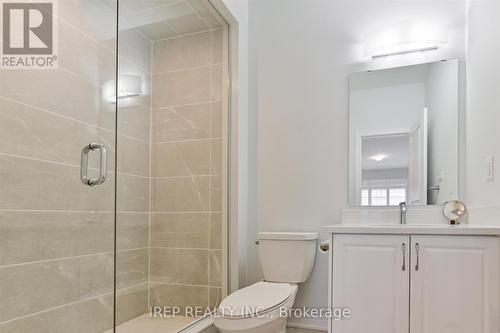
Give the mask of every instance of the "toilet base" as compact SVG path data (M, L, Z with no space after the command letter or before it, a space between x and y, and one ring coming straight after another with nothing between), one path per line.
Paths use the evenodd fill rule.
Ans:
M234 327L230 329L225 329L219 326L218 328L221 333L286 333L286 326L287 318L277 318L263 325L255 327L247 328L242 327L241 329Z

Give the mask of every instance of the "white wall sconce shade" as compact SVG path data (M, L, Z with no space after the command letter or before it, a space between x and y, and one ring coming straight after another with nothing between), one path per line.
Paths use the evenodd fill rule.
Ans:
M423 51L433 50L438 48L443 44L447 43L448 39L448 27L445 23L437 21L405 21L397 24L384 27L373 31L365 35L363 46L364 48L364 56L374 58L392 55Z
M140 95L143 93L142 86L142 80L141 76L137 75L120 75L118 82L118 95L116 96L115 91L115 81L113 80L106 82L103 87L103 95L104 99L112 103L116 103L116 97L119 98L131 97Z

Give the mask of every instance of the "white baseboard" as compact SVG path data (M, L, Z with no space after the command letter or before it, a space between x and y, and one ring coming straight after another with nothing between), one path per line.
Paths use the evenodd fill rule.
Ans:
M328 323L326 319L289 319L287 322L287 327L295 328L308 329L314 330L327 331L328 329Z

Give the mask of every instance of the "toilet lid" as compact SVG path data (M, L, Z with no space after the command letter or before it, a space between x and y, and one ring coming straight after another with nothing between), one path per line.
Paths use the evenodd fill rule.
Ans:
M225 317L251 317L269 310L288 300L293 291L293 288L290 284L282 283L258 282L248 287L238 290L224 299L219 306L219 312Z

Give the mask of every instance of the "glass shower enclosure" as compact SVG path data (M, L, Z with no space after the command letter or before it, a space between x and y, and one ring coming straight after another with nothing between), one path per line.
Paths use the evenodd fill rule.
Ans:
M0 69L0 333L178 332L215 308L227 292L228 119L229 114L228 26L208 0L54 0L54 20L57 31L57 67L48 69Z

